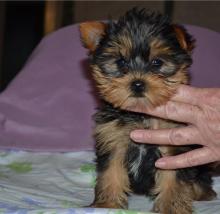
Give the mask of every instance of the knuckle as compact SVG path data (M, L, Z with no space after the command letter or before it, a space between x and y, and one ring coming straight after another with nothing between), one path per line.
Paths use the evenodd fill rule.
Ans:
M175 105L171 102L168 102L166 106L165 107L165 113L167 118L170 118L171 115L177 113L177 109Z
M174 128L170 130L169 135L169 143L172 145L179 145L178 141L179 143L183 137L182 134L178 131L179 130Z
M185 155L186 165L190 167L192 166L196 166L199 165L199 162L196 158L195 159L193 155L189 153L185 153Z
M193 115L192 116L191 120L195 123L199 123L198 122L201 118L203 115L202 113L201 115L201 111L202 111L199 107L191 105L189 111L192 113L189 115Z
M219 161L220 159L220 148L219 147L217 148L213 147L215 148L212 147L210 148L211 152L209 153L213 154L209 156L210 162Z

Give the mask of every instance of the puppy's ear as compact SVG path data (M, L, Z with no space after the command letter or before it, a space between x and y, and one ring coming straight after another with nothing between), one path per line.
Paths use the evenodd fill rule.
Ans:
M81 23L79 28L80 30L82 42L84 43L85 47L89 49L92 53L95 50L100 41L100 40L105 33L106 25L105 23L99 22L94 21L92 22L87 22Z
M182 48L183 49L190 53L194 49L195 45L195 41L190 34L189 35L187 31L183 26L177 25L173 25L174 31L176 35L176 37L179 43Z

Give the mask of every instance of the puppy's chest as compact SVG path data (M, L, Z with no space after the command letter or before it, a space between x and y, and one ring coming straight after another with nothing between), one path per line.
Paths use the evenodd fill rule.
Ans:
M156 146L158 145L142 144L136 143L131 140L128 147L127 152L125 159L129 178L132 191L138 194L143 194L150 195L150 190L154 187L155 183L155 174L156 172L155 163L160 157L166 153L167 148ZM154 129L163 128L167 127L174 126L172 123L154 118L144 118L138 122L138 127L146 129Z
M140 144L131 143L128 148L126 158L125 156L125 161L127 168L128 173L131 186L131 188L135 193L142 194L149 194L146 191L151 189L154 185L154 180L156 170L155 165L155 161L161 157L160 151L159 150L157 146L155 146Z
M164 154L160 147L154 145L146 144L139 144L132 141L129 136L131 131L137 129L156 129L161 127L161 121L155 118L139 113L120 111L111 107L107 106L103 110L98 112L95 116L95 120L97 125L95 135L96 139L97 157L97 167L101 170L103 165L107 166L111 163L111 159L118 160L124 159L124 166L126 167L130 182L132 190L137 193L142 194L149 194L145 190L150 190L154 185L155 176L156 170L155 165L155 161L161 157L161 153ZM102 153L104 151L107 156L112 158L104 158L104 163L102 157L104 157ZM122 153L124 157L121 157ZM167 125L163 124L165 126Z

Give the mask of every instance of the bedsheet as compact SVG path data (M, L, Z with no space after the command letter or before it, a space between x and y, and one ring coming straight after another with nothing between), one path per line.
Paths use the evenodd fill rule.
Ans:
M86 208L81 208L91 203L93 199L93 191L95 184L96 175L94 163L94 151L87 151L63 153L35 153L24 151L9 150L11 151L0 151L0 213L23 214L66 214L79 213L122 214L129 214L148 213L152 206L152 202L144 197L132 195L129 199L129 210L98 209ZM195 202L195 213L218 214L220 213L220 200L217 198L216 200L208 202ZM214 188L220 195L220 178L216 177L214 179Z

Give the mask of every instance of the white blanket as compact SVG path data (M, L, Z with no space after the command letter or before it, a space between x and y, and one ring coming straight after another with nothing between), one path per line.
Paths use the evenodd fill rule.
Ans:
M120 210L81 208L81 207L89 205L92 201L94 196L93 192L95 183L96 176L94 162L94 153L91 151L64 153L35 153L20 151L2 151L0 154L0 213L37 214L49 214L82 213L121 214L125 213L130 214L136 214L141 212L141 211L146 213L152 208L152 203L147 198L140 196L131 196L129 200L129 210ZM195 202L195 213L214 214L220 214L220 200L217 199L209 202ZM220 196L220 178L215 178L214 187Z

